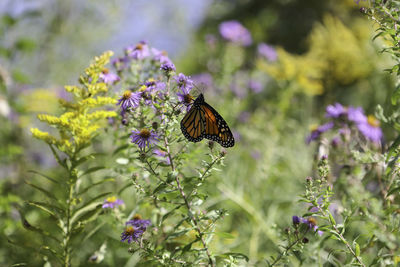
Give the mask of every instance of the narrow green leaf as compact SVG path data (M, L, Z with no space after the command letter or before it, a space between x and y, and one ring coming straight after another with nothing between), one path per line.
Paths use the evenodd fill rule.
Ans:
M355 241L354 240L355 246L355 253L358 258L360 255L360 248L359 244Z
M44 202L39 202L29 201L25 203L31 206L36 207L44 211L53 217L53 218L58 220L60 216L58 215L62 215L64 213L63 210L55 206Z
M43 177L54 183L59 184L59 182L53 178L51 178L51 177L41 173L34 170L29 170L28 172L36 174L38 174L38 175Z
M100 185L107 182L112 182L116 180L113 178L107 178L105 179L104 179L98 182L90 184L90 185L81 190L78 194L79 195L81 195L87 192L88 190L93 188L97 186L98 185Z
M220 257L230 257L230 256L235 258L238 259L242 259L246 260L247 263L249 260L248 256L244 255L246 254L238 253L224 253L222 254L217 255Z
M49 145L50 148L58 164L68 170L68 167L66 163L64 162L66 161L61 160L61 159L58 154L55 150L53 146L51 145Z
M86 203L79 209L74 212L71 218L71 225L74 225L80 217L84 216L86 213L90 212L95 209L99 207L98 206L102 205L103 201L103 200L99 202L98 200L101 199L103 199L105 196L110 194L112 192L108 192L99 195L95 197Z
M80 175L80 177L84 177L82 176L95 172L99 170L105 169L105 167L103 166L98 166L90 168L89 169L84 172L84 173Z
M54 200L58 201L58 199L54 196L55 195L45 189L42 188L29 182L25 181L26 184L42 192L47 196L50 198L54 199Z
M114 151L112 155L113 156L114 156L120 152L121 151L129 147L131 145L129 144L125 144L120 146L115 150Z

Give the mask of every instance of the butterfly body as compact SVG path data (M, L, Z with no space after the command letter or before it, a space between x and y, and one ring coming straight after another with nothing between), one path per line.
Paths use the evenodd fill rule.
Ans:
M203 94L200 94L195 100L191 108L184 117L181 122L181 130L184 135L189 141L194 142L198 142L205 138L214 141L218 142L221 146L226 147L230 147L234 146L234 138L226 122L222 117L215 109L205 102Z

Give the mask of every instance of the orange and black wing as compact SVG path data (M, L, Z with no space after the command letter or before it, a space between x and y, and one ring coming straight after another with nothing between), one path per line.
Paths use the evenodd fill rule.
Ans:
M234 146L234 138L232 133L227 123L222 117L215 109L205 102L200 105L201 114L202 112L205 119L204 132L204 137L211 140L218 142L221 146L226 147L230 147Z
M181 122L181 130L184 135L189 141L194 142L198 142L202 140L204 138L205 118L204 112L202 112L199 106L200 105L193 105L186 115L184 117Z

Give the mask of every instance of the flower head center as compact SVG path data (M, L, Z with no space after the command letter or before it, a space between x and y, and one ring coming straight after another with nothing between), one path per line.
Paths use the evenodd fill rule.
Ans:
M108 74L109 72L110 71L106 68L105 67L102 71L103 74Z
M117 198L114 196L112 197L108 197L106 200L107 202L112 203L116 202Z
M193 97L189 94L185 94L184 97L184 102L185 104L189 104L193 101Z
M147 129L142 129L139 134L140 137L146 139L147 139L151 136L151 132Z
M123 95L123 99L127 100L128 99L131 97L132 92L130 90L126 90Z
M126 228L125 233L128 235L133 235L133 234L135 231L134 227L130 226Z
M369 115L367 119L368 124L376 128L380 126L380 122L372 115Z
M317 223L316 219L312 217L308 218L308 223L313 226L315 226Z
M142 50L143 48L143 44L140 43L136 45L135 50Z
M134 220L141 220L142 218L143 217L139 214L135 214L132 218Z

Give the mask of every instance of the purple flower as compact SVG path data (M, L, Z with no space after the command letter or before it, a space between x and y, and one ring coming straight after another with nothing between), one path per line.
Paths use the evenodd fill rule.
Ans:
M367 122L363 123L359 123L358 122L357 127L362 134L368 139L373 142L377 143L381 141L383 136L382 130L379 126L379 122L374 116L370 115L369 115L367 119Z
M144 41L140 41L135 47L131 46L127 48L126 49L126 53L129 57L134 59L139 60L146 58L150 56L150 50L146 42Z
M177 93L177 94L179 102L186 106L187 110L189 110L193 102L193 98L190 92L192 88L190 87L188 90L186 87L182 87L181 90L182 91Z
M364 114L363 109L360 107L355 108L350 106L348 109L348 119L356 123L367 123L367 118Z
M103 69L99 76L101 80L102 79L104 83L109 84L114 84L119 81L120 81L120 77L116 74L111 72L110 73L108 69Z
M133 219L126 222L126 225L130 225L140 229L145 230L151 225L151 221L150 220L146 220L142 219L142 218L139 214L135 214L137 215L134 215Z
M321 134L333 128L334 126L334 122L329 122L327 123L322 125L311 131L311 133L306 139L306 143L309 144L310 142L319 138Z
M299 217L295 215L296 216L292 216L292 221L294 225L298 225L300 222L300 217Z
M152 152L156 155L161 158L163 158L162 162L168 165L170 165L170 160L167 154L168 153L159 149L156 149Z
M160 68L162 70L166 73L170 73L171 72L176 71L175 65L172 63L163 63Z
M257 48L259 54L263 56L269 61L273 62L277 60L278 56L276 51L273 47L269 45L264 43L260 43Z
M345 114L346 114L347 110L339 103L334 103L336 104L327 106L326 110L326 114L325 116L329 118L337 118Z
M136 143L142 151L146 146L149 147L150 147L151 144L155 144L158 140L158 136L157 135L153 130L149 130L144 128L140 131L132 131L132 135L130 136L131 140L132 143Z
M144 232L145 231L141 229L134 226L127 226L123 233L121 235L121 242L127 241L129 245L132 241L139 242L139 240L142 236Z
M107 208L111 208L111 209L124 204L123 200L119 199L118 199L114 196L112 197L110 197L104 200L104 202L102 206L103 209Z
M231 20L231 21L222 22L219 26L219 31L222 37L228 41L245 46L248 46L252 44L252 38L250 33L242 24L235 20Z
M158 61L162 64L170 64L174 65L167 55L167 52L165 51L161 51L155 48L151 48L151 51L153 55L153 59L156 61Z
M131 92L130 90L126 90L122 96L118 101L117 105L120 105L121 107L121 114L125 113L128 108L134 108L138 107L140 102L141 96L141 92Z
M188 90L190 91L193 87L193 82L190 78L189 76L185 76L184 74L180 73L178 74L180 75L174 76L174 78L176 82L178 87L183 90L184 89Z
M260 93L263 89L263 85L259 82L254 80L250 80L248 84L249 88L255 93Z

